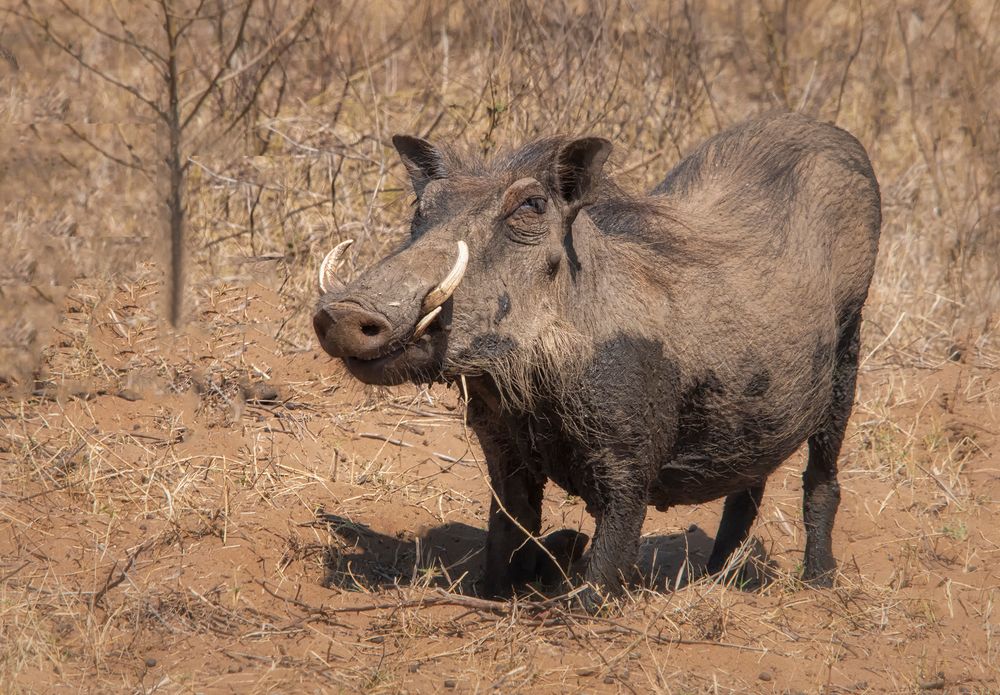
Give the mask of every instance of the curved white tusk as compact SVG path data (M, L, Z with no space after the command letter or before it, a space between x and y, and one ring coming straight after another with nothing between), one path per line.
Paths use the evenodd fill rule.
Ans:
M462 281L467 265L469 257L468 247L465 242L460 240L457 244L458 248L458 256L454 265L445 278L433 289L426 296L422 305L422 311L425 315L444 304L451 296Z
M336 276L335 267L345 250L353 243L354 239L348 239L335 246L324 258L319 267L318 277L320 290L324 293L330 292L334 289L343 285L343 282Z
M424 316L417 324L411 337L411 341L415 341L422 337L429 326L443 309L439 306L434 309Z

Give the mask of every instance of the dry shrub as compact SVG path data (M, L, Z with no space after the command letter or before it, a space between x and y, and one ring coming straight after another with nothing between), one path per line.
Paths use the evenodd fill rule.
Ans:
M458 141L484 154L551 131L594 132L615 140L617 169L635 186L649 188L689 149L719 128L757 112L789 108L835 122L857 135L871 152L883 189L885 217L881 257L865 336L886 360L937 364L961 350L993 363L997 358L996 327L999 299L1000 121L990 116L998 109L996 13L984 3L803 3L790 10L788 3L609 3L421 3L406 9L374 5L346 16L318 16L316 40L331 54L309 77L295 82L303 101L258 127L275 134L267 160L254 160L250 174L231 182L206 179L204 205L193 224L207 260L274 253L290 264L292 282L302 279L303 312L311 305L310 270L323 251L343 237L359 237L352 263L363 266L402 240L407 183L387 142L393 132L409 132L444 141ZM233 236L222 243L213 231L225 226ZM297 317L297 332L307 340L308 326Z
M887 358L934 363L961 349L994 360L998 284L1000 124L998 120L996 10L988 3L879 2L629 3L437 1L412 3L323 3L310 15L299 40L268 68L277 74L252 101L242 92L259 83L252 69L221 85L189 143L187 243L196 278L232 272L243 259L278 261L303 299L290 327L297 345L308 341L309 272L323 251L344 236L359 237L351 263L366 264L401 240L407 185L387 140L395 131L460 142L485 154L551 131L594 132L617 142L617 167L636 187L649 187L702 138L755 112L790 108L836 122L857 135L870 151L883 187L885 218L882 254L865 336ZM11 167L58 172L58 180L22 196L15 186L5 207L4 245L29 264L59 258L60 274L16 272L5 284L24 295L33 287L63 285L75 274L108 273L109 267L79 267L87 253L102 259L109 229L147 250L163 248L157 200L163 197L163 177L137 175L80 146L53 162L52 142L77 140L68 130L25 128L31 122L64 123L112 156L152 162L163 153L163 135L134 125L142 110L136 99L73 64L16 13L6 15L5 50L22 64L2 75L7 88L0 110L14 126ZM81 55L111 73L154 94L161 87L147 64L121 46L81 29ZM282 2L258 5L241 50L249 57L266 47L293 12ZM60 256L31 252L34 230L71 228L77 239ZM34 1L30 6L64 34L80 23L53 3ZM223 47L236 27L207 20L197 27L210 46ZM99 27L111 22L111 6L85 2L73 6ZM203 85L208 68L196 52L181 57L190 63L189 91ZM138 13L131 23L140 39L156 46L156 29ZM40 318L8 317L21 333L41 330L53 320ZM80 126L97 119L110 127ZM222 119L226 131L208 126Z

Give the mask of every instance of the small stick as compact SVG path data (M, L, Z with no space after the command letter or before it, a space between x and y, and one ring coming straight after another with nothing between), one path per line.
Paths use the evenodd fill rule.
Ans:
M952 491L949 486L944 483L938 476L917 462L915 465L932 479L950 500L954 502L960 511L965 511L964 507Z
M357 613L378 610L399 609L425 607L440 605L452 605L465 607L475 610L487 611L497 613L509 613L513 604L506 601L497 601L464 596L450 593L440 589L435 590L434 595L423 598L391 602L376 603L351 606L326 608L312 606L293 598L280 595L269 587L264 580L255 580L266 592L274 597L291 603L313 615L322 616L340 613ZM532 606L545 606L541 603L531 603Z
M406 448L414 448L414 445L400 439L392 438L382 434L366 432L361 432L358 436L362 438L377 440L383 441L387 443Z
M148 547L148 542L138 547L132 552L128 554L126 565L118 577L113 578L114 572L118 565L116 560L109 571L104 584L99 590L95 592L90 601L90 607L92 610L97 607L107 593L125 581L128 573L132 568L139 553Z
M381 441L404 448L416 448L415 445L400 439L386 436L378 433L363 432L358 434L359 437L369 439L377 440ZM432 455L446 462L453 463L461 463L461 459L445 454L438 452L432 452Z

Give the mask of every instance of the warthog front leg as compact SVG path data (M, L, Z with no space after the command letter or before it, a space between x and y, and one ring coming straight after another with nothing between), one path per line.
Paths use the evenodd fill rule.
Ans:
M603 462L595 468L614 471L618 474L604 479L612 481L603 492L598 494L599 501L588 500L588 507L594 509L597 522L585 579L589 585L580 595L580 600L585 609L593 613L601 606L600 594L615 595L620 594L624 583L631 579L637 558L640 539L648 502L648 483L644 480L623 480L622 472L632 473L646 468L617 460L611 463Z
M527 467L520 458L516 441L492 430L479 428L479 439L486 457L492 495L486 542L485 570L483 580L483 592L490 596L505 597L510 595L514 586L535 580L537 572L537 555L539 551L536 539L541 527L541 508L545 478Z
M486 543L486 556L483 589L488 596L507 597L516 585L523 584L536 579L539 549L536 541L541 525L541 508L544 480L532 474L523 467L510 471L501 470L494 473L491 465L491 481L493 489Z

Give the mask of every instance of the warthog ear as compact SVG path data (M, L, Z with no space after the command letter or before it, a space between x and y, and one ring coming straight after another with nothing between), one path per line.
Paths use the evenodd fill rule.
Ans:
M595 137L586 137L572 140L561 149L558 156L556 175L559 191L564 200L578 208L594 202L595 184L612 148L611 142L603 138Z
M400 156L409 174L415 193L418 197L422 194L424 188L432 180L446 178L447 174L445 170L444 159L440 151L428 141L417 137L397 134L392 137L393 144Z

